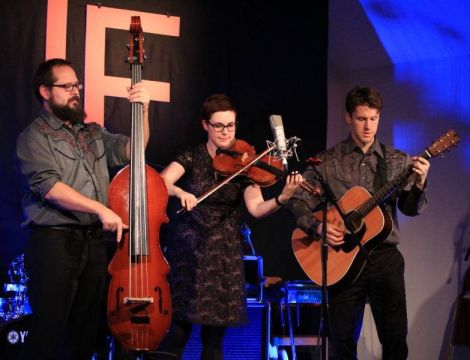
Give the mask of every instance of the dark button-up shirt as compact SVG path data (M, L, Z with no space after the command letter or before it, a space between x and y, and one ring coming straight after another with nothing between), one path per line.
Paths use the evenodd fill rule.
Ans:
M107 205L108 199L109 176L108 167L123 165L128 162L124 149L129 138L123 135L109 133L97 123L75 124L72 129L64 125L62 121L52 114L44 112L17 137L16 153L25 184L26 191L22 202L25 219L22 226L43 226L92 225L99 222L95 215L61 209L46 201L44 197L56 182L62 182L87 197Z
M366 189L372 195L384 185L394 179L407 167L412 163L410 156L389 146L384 146L386 154L383 153L381 144L376 140L366 154L361 150L349 135L347 139L330 149L319 154L322 163L316 167L330 187L338 201L347 190L355 186L360 186ZM427 204L425 193L414 185L415 176L411 175L395 194L385 203L385 208L390 214L393 220L393 229L391 235L383 242L396 245L399 241L399 230L397 218L397 207L404 215L411 216L417 215L423 211ZM312 217L312 212L318 209L320 200L303 190L299 188L286 206L297 217L297 226L315 238L319 238L315 230L319 222ZM311 185L320 185L315 179L315 173L312 168L307 168L303 176ZM380 162L387 166L381 177L379 170Z

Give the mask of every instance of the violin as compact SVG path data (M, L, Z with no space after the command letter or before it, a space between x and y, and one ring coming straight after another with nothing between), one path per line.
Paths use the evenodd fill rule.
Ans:
M284 167L281 160L269 154L264 154L260 157L256 153L253 146L242 140L237 139L229 149L217 149L216 155L213 159L213 167L221 176L230 176L234 174L247 176L253 181L260 186L269 186L275 184L281 177L285 176Z
M243 174L248 177L260 186L271 186L281 178L287 175L281 160L268 154L261 154L261 156L257 156L253 147L243 140L236 140L234 144L227 150L221 149L217 150L216 155L213 159L213 165L216 171L224 176L230 176L230 179L237 175ZM317 186L311 184L305 180L298 185L303 189L316 197L321 196L321 189ZM313 166L322 163L321 159L314 157L310 157L305 161Z
M198 204L231 181L235 177L242 174L247 176L260 186L268 186L273 184L282 177L286 176L281 160L267 154L274 150L275 146L271 146L258 155L255 152L254 148L246 142L242 140L235 140L234 144L228 149L218 149L213 159L213 166L216 171L222 175L227 177L220 183L197 199ZM184 212L184 207L176 212L178 214Z

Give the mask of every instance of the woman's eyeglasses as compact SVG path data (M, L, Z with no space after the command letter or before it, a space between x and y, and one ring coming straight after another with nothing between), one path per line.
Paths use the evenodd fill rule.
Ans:
M223 132L226 127L228 131L231 132L235 131L237 124L237 122L232 122L226 125L224 125L220 123L216 123L214 124L209 121L206 121L207 123L213 127L216 132Z

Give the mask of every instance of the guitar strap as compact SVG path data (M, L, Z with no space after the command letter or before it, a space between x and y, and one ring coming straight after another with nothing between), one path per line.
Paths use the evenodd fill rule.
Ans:
M378 182L376 176L375 183L375 191L377 191L384 186L387 182L387 168L388 170L386 159L386 149L384 144L380 143L380 146L382 150L383 157L378 156L377 170L378 176Z
M387 172L388 168L387 163L386 148L384 144L380 143L381 149L382 149L383 157L378 156L377 169L376 176L374 181L375 193L381 188L387 184ZM394 205L396 201L396 195L393 195L387 199L383 204L391 214L395 214L396 210Z

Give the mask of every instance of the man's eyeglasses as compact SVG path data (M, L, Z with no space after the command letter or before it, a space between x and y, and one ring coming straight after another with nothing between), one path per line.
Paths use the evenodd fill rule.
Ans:
M214 124L209 121L206 121L207 123L213 127L216 132L223 132L226 127L228 131L231 132L235 131L237 124L237 122L232 122L226 125L224 125L220 123L216 123Z
M83 85L82 83L78 83L74 84L69 83L67 84L50 84L47 86L58 87L63 88L64 90L69 92L73 90L75 88L80 91L81 90L83 89Z

